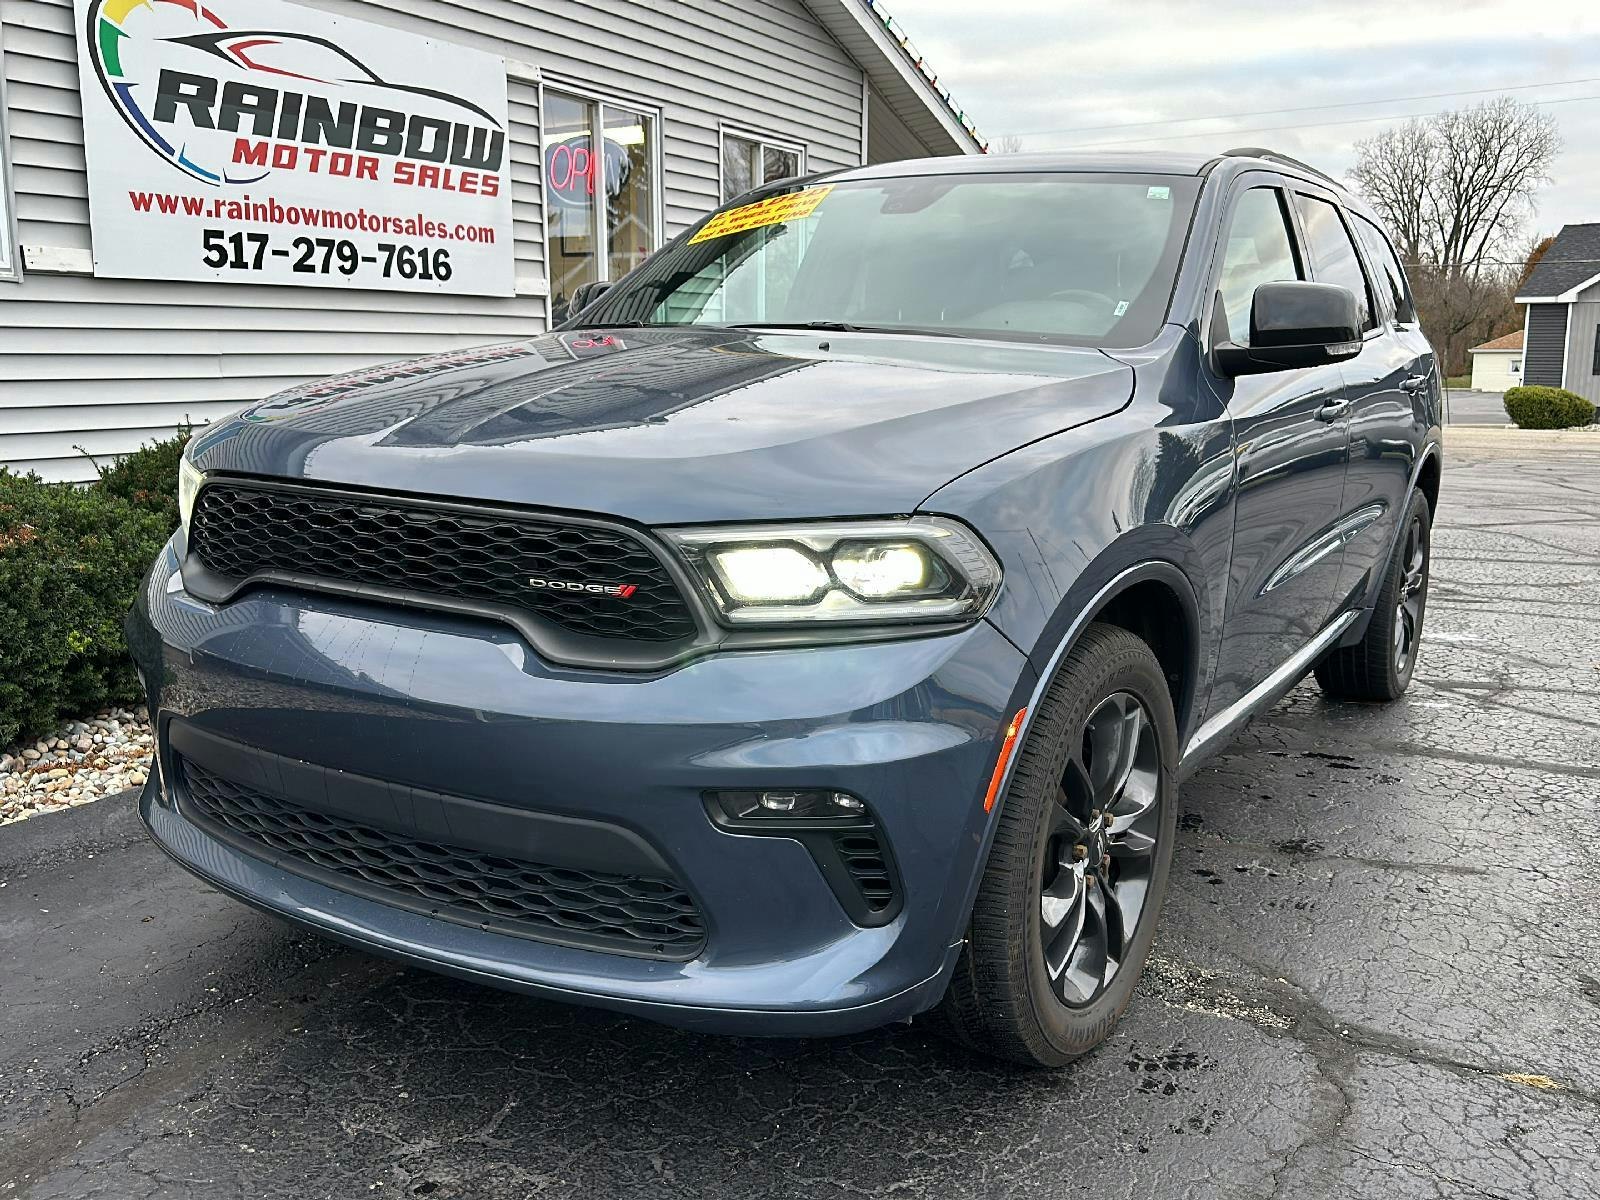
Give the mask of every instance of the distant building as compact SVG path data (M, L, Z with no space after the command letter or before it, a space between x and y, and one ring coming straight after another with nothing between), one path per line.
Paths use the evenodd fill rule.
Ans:
M1474 390L1502 392L1522 384L1525 333L1521 329L1468 350L1471 357L1471 386Z
M1600 222L1565 226L1532 272L1516 302L1527 305L1522 379L1525 384L1563 387L1600 404Z

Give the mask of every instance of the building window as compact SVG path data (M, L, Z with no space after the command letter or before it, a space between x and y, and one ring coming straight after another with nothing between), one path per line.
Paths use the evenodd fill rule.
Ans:
M620 279L659 247L659 181L655 117L632 106L546 88L542 106L544 187L552 322L565 320L573 292L583 283Z
M1509 369L1511 374L1519 374L1522 367L1522 361L1519 359L1514 359L1510 361Z
M765 183L802 174L804 167L804 153L801 147L776 143L765 139L724 131L722 135L722 179L721 197L724 203Z
M1592 374L1596 375L1600 375L1600 325L1597 325L1595 333L1595 343L1594 358L1592 366Z

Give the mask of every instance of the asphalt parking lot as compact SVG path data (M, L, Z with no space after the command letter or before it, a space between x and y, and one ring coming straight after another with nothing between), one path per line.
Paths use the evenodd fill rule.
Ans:
M1061 1074L1031 1074L980 1063L917 1026L831 1042L718 1040L511 996L389 965L292 932L191 882L144 839L127 798L31 819L0 834L0 1197L632 1197L1290 1197L1588 1197L1600 1192L1600 637L1600 451L1506 452L1453 449L1438 523L1427 636L1412 693L1390 709L1328 703L1304 685L1186 785L1175 878L1152 968L1119 1032L1094 1055Z
M1448 424L1452 426L1471 425L1503 427L1511 423L1504 407L1504 392L1480 391L1452 388L1449 393L1447 410Z

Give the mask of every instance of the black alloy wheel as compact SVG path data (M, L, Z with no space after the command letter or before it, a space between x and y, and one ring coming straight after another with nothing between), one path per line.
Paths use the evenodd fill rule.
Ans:
M1041 952L1054 995L1066 1006L1080 1008L1092 1003L1113 980L1124 960L1149 896L1153 856L1160 833L1160 760L1153 724L1141 700L1127 692L1117 692L1103 700L1085 722L1076 751L1068 757L1051 813L1052 827L1041 864L1040 908Z
M1396 671L1403 675L1407 672L1420 640L1426 595L1428 556L1428 542L1422 514L1413 514L1407 526L1400 559L1401 579L1397 597L1392 641L1394 648Z

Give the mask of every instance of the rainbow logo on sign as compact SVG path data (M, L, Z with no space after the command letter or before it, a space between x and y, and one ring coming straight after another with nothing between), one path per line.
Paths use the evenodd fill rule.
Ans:
M229 23L202 0L91 0L86 12L85 49L105 93L125 123L149 149L197 181L215 185L252 185L288 162L269 158L265 141L255 141L241 157L243 137L346 148L368 139L371 152L498 173L502 166L505 134L502 124L482 106L437 88L388 80L334 40L314 33ZM225 11L262 9L246 0L211 0Z
M86 47L106 94L127 124L149 148L194 178L213 185L255 183L270 173L262 171L246 176L231 175L227 167L209 167L190 159L186 144L173 145L156 127L139 102L142 96L155 94L152 81L140 79L136 64L139 49L152 43L180 40L158 36L158 31L189 25L202 31L228 31L228 27L216 13L196 0L95 0L88 8L86 20ZM230 47L233 58L248 69L259 69L244 56L251 46L264 44L261 34L252 39L240 39Z

